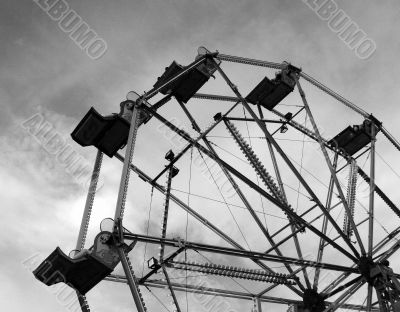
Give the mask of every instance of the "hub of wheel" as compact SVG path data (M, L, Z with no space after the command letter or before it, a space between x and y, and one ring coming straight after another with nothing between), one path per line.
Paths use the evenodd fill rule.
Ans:
M371 285L375 285L376 283L376 279L382 276L383 272L387 272L388 270L392 271L389 267L389 261L385 260L381 262L374 262L371 258L367 257L361 257L358 264L358 268L361 274L367 282Z
M323 296L313 289L307 289L304 291L303 298L303 304L298 311L317 312L322 312L324 311L326 306L325 303Z
M358 268L361 274L368 283L372 285L373 283L373 279L371 276L371 270L374 268L375 264L371 258L364 256L365 257L361 257L358 264Z

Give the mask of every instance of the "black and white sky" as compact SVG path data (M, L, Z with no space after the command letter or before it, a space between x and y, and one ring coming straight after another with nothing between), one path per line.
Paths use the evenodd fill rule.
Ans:
M104 115L119 111L119 104L131 89L141 94L151 88L166 66L174 60L186 66L195 58L199 45L221 53L277 62L289 61L378 118L395 137L400 137L398 72L400 5L398 1L338 0L334 2L376 46L369 57L362 57L339 37L312 7L322 5L320 0L247 0L130 0L64 0L108 47L100 56L94 58L77 44L58 24L58 20L42 8L52 6L57 1L0 0L0 195L3 215L0 219L4 237L0 244L1 265L0 300L3 311L72 311L56 290L50 291L33 278L30 270L57 246L68 252L74 249L86 195L86 185L69 171L55 150L45 146L45 136L31 134L34 122L47 123L48 135L57 135L65 146L69 145L83 166L92 167L96 152L94 148L81 148L68 136L91 105ZM178 151L184 146L172 140L170 134L162 135L158 122L152 121L139 133L134 161L147 169L153 177L164 165L163 155L170 147ZM102 218L113 217L121 166L117 160L106 157L101 184L89 230L88 245L98 231ZM328 139L350 124L362 123L362 118L350 110L319 95L317 89L309 89L315 101L310 103ZM87 295L93 311L132 311L133 303L127 287L104 282ZM151 188L133 176L130 187L133 193L128 199L127 214L131 231L146 232ZM388 174L377 178L383 187L399 203L399 167L397 151L389 144L381 146L382 161L376 170L387 170ZM252 76L252 68L222 63L245 94L265 75L273 76L274 71L260 69ZM211 123L213 114L229 109L225 104L196 102L187 104L204 127ZM243 240L226 209L224 213L197 209L210 218L216 213L223 220L220 225L243 244ZM157 195L154 201L157 207L150 223L153 235L158 235L161 216L162 196ZM209 233L194 225L191 239L225 244ZM170 119L184 120L184 116L175 103L160 110ZM207 189L213 187L200 179L194 180L192 188L216 198L220 195ZM239 211L237 216L248 231L250 246L252 234L258 238L250 218ZM179 234L186 215L176 208L171 228ZM388 214L379 215L382 223L392 229L400 224L388 210ZM144 291L152 311L165 311L149 293ZM210 92L233 95L216 79L216 87L209 86ZM183 169L179 188L187 191L188 170ZM286 311L287 306L265 306L266 311ZM139 246L140 256L133 257L140 273L143 253ZM293 150L288 146L288 152L297 154L303 146L299 145ZM252 305L250 301L239 308L250 311ZM189 156L180 165L189 167ZM252 248L262 250L267 246L258 248L254 239ZM207 311L205 307L197 306L198 311ZM183 125L193 133L189 123ZM261 135L254 128L254 135Z

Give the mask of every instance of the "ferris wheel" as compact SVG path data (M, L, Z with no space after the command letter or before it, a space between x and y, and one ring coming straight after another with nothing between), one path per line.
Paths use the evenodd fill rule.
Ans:
M393 185L399 176L394 165L384 155L400 151L400 144L384 127L381 121L288 62L275 63L211 52L202 46L191 64L184 66L173 61L155 81L153 88L141 95L131 91L120 105L120 112L109 116L102 116L92 107L72 133L72 138L82 146L96 146L97 153L75 252L67 256L58 248L34 271L35 277L49 286L63 281L76 290L82 311L91 311L85 295L99 283L123 283L128 285L137 311L243 311L332 311L400 311L400 275L395 272L397 263L392 261L400 245L399 211ZM114 217L104 219L92 247L85 249L87 233L99 178L104 154L123 163ZM139 212L146 217L145 231L130 228L125 211L139 207L126 207L128 193L136 191L135 197L149 198L147 208ZM129 184L131 174L139 178L134 186ZM143 150L143 166L135 156ZM137 190L148 185L149 196ZM164 150L162 158L153 151Z

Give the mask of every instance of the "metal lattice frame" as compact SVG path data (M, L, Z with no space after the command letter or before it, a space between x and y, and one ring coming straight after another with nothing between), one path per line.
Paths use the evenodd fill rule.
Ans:
M138 311L147 311L140 290L140 284L149 288L168 288L177 311L182 311L175 292L190 292L254 301L255 309L261 312L261 302L268 302L286 304L297 304L301 302L305 292L312 290L319 293L326 302L326 311L333 311L339 308L367 311L397 311L394 305L397 297L390 301L376 285L378 302L373 302L373 285L362 271L360 263L371 258L376 265L393 255L400 247L400 243L390 245L399 233L398 229L390 233L374 246L374 193L378 194L399 217L400 211L384 192L375 183L375 126L370 147L370 171L369 176L358 166L355 158L344 155L342 151L333 148L321 134L302 88L301 80L307 81L365 118L371 118L365 111L301 71L293 74L302 105L313 127L309 130L294 119L286 120L283 113L275 109L270 110L278 119L264 120L264 110L259 104L255 112L220 66L221 61L283 70L289 67L287 63L280 64L215 53L210 53L201 56L181 72L160 86L145 93L135 104L125 157L117 153L116 158L123 162L123 168L115 216L116 230L122 225L130 171L135 172L141 179L166 196L162 235L157 237L121 232L121 240L161 245L160 261L141 280L135 276L127 254L120 248L120 254L125 276L111 275L106 280L129 284ZM195 148L203 155L216 162L255 222L271 246L265 253L247 250L226 233L171 193L172 168L191 148ZM193 98L215 101L232 102L232 106L206 129L201 128L186 106L178 100L179 105L198 134L196 138L158 113L157 108L170 100L172 96L167 96L153 105L148 102L163 88L205 61L212 61L217 71L236 96L204 94L198 93ZM142 112L159 121L188 143L154 179L131 163L140 116ZM302 133L308 138L318 143L330 174L328 193L323 202L305 179L266 126L267 122L285 124ZM168 208L170 200L211 230L232 247L228 248L166 238ZM270 284L263 291L251 294L225 289L206 288L171 281L168 274L169 268L197 271L207 274L262 281ZM209 137L220 123L224 123L264 185L260 186L218 155ZM270 155L276 182L232 123L240 119L232 115L232 110L241 105L249 116L242 119L256 123L263 134ZM271 233L258 216L254 208L239 185L238 181L284 212L288 221L285 227L290 229L291 234L278 241L276 237L279 232ZM250 259L259 267L259 271L242 268L233 268L193 263L174 262L174 258L185 250L195 250ZM277 162L276 157L282 159L284 166L289 169L306 191L314 204L301 214L297 214L288 201L280 172L282 165ZM358 173L370 186L368 218L356 223L354 217L355 185ZM98 176L94 173L82 223L77 249L83 248ZM313 261L305 260L298 237L305 230L313 234L319 245ZM348 161L351 172L346 196L337 174L341 169L337 168L340 158ZM328 245L349 260L349 266L338 265L324 259L324 251ZM369 284L366 305L348 304L348 299L365 284ZM342 273L324 289L318 289L321 270L334 270ZM267 295L275 287L287 287L298 299L279 298ZM338 205L345 209L345 227L341 228L331 213ZM296 248L296 257L287 257L281 245L291 240ZM287 268L287 274L278 274L264 262L282 263ZM400 144L386 129L379 125L379 129L399 151ZM368 238L361 237L360 226L368 220ZM164 256L165 246L177 247L177 251L168 257ZM156 181L167 172L168 178L167 188ZM165 275L165 281L157 281L151 277L159 271ZM100 171L101 156L99 151L94 171ZM327 232L328 225L333 227L336 232L334 239ZM307 268L313 268L315 272L313 282L308 275ZM318 228L312 224L322 217L322 227ZM320 214L310 220L311 212L320 209ZM339 203L334 202L333 195L336 190L339 196ZM351 240L353 234L356 240L356 246ZM335 300L329 300L336 295Z

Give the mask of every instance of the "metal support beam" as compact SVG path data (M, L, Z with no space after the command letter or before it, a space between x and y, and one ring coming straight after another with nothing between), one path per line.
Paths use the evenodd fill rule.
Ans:
M281 194L287 202L287 198L285 190L278 165L275 154L272 144L269 139L265 137L270 155L274 169L275 174ZM300 245L297 235L297 233L304 230L304 228L296 228L290 221L290 227L292 232L297 254L300 259L303 259L302 251ZM306 282L308 288L312 288L311 287L307 271L305 268L303 271L304 278ZM257 106L260 117L262 119L264 118L261 106L258 104Z
M291 170L320 208L325 214L331 223L342 237L343 239L353 252L356 257L351 257L356 263L359 256L359 253L354 247L351 242L344 234L333 218L329 214L318 198L314 193L310 187L303 178L301 174L297 170L272 136L268 131L264 123L261 122L258 117L253 111L250 107L246 100L242 97L237 88L230 80L223 71L218 64L214 60L214 64L221 75L232 90L240 100L243 105L253 118L256 122L265 135L271 142L277 151L281 156ZM348 251L344 254L348 255ZM314 230L311 231L315 232Z
M311 130L305 127L298 123L292 118L292 119L287 121L286 123L291 126L295 129L304 134L311 139L319 143L317 135ZM333 149L333 147L328 144L328 141L320 136L326 148L329 149L334 152L338 152ZM284 114L272 108L271 112L278 116L282 118L284 118ZM339 155L343 156L345 156L339 152Z
M371 257L372 255L373 244L374 224L374 205L375 183L375 139L376 141L375 134L375 124L371 120L372 125L371 126L371 132L370 165L370 169L369 202L369 222L368 245L368 256Z
M253 119L249 118L230 117L228 117L225 119L232 121L243 121L256 122ZM262 122L269 123L273 123L282 124L286 123L286 121L278 120L265 119L262 117L260 117L260 119Z
M162 264L165 264L172 260L183 251L186 249L184 248L180 248L174 252L166 258L164 259L163 263L157 265L153 268L152 268L150 272L149 272L139 280L139 284L141 284L151 277L152 275L156 274L161 267Z
M76 251L79 252L84 248L87 234L88 227L91 215L94 200L97 189L97 185L99 177L103 156L102 152L98 149L96 156L94 167L92 172L91 179L86 200L80 228L76 246ZM89 312L90 310L85 296L81 294L77 291L78 300L81 308L82 312Z
M301 71L300 76L315 86L333 97L337 100L345 105L354 111L358 113L364 117L367 118L369 114L353 103L344 98L340 95L327 87L312 77L307 74Z
M396 148L396 149L400 151L400 144L383 126L380 127L381 131L384 135Z
M190 249L207 252L210 252L246 258L262 260L283 263L289 263L299 265L307 265L310 267L323 267L324 269L345 272L358 273L358 269L349 268L344 266L326 263L318 263L314 261L295 259L297 258L283 257L275 255L270 255L260 252L258 252L217 246L185 241L185 249ZM129 233L124 233L124 239L129 240L136 240L140 242L145 242L153 244L164 244L167 246L175 247L179 246L179 241L175 239L169 239L167 238L163 239L158 237Z
M340 296L332 303L328 305L328 307L322 312L329 312L334 311L338 308L342 306L343 306L346 301L351 296L365 283L364 281L360 281L352 286L349 290L345 292Z
M326 207L329 212L332 210L331 205L333 192L333 188L334 180L333 182L333 177L331 174L330 181L328 188L328 191L326 203ZM320 237L318 252L316 261L320 262L322 261L325 244L324 240ZM318 284L319 280L320 270L318 267L315 271L313 287L314 291L318 289ZM328 223L326 216L324 216L322 227L322 233L326 234ZM333 163L333 168L336 170L338 159L338 153L335 153Z
M271 142L270 141L267 137L265 137L272 162L276 178L281 192L287 202L287 198L280 172L273 147ZM259 114L260 116L260 120L264 121L264 117L261 106L257 104Z
M379 187L375 182L374 186L374 190L378 196L382 198L382 199L387 205L399 218L400 216L400 210L389 198ZM371 180L369 176L359 167L358 168L358 174L363 178L366 183L370 184L371 182Z
M137 284L135 276L134 276L128 259L123 249L123 247L119 247L118 250L119 256L121 260L121 263L125 273L126 278L138 312L146 312L147 310L144 305L142 300L141 295L138 290L138 284Z
M272 196L234 168L222 160L217 157L212 153L190 137L184 130L180 129L171 123L163 117L149 107L144 106L144 109L149 112L155 117L170 128L172 130L179 134L183 138L192 144L208 156L225 167L225 168L263 196L289 214L298 222L302 223L314 233L321 237L322 236L327 241L332 244L332 246L351 259L355 262L357 262L357 258L356 258L338 244L334 242L329 238L296 214L289 209ZM350 247L354 249L355 252L358 252L354 248L350 242ZM328 216L332 219L332 223L336 224L330 215ZM321 203L318 201L319 205L323 207ZM326 213L324 209L321 210Z
M391 241L394 239L396 239L396 243L390 248L394 248L396 245L400 245L400 241L395 237L400 233L400 228L397 228L391 232L385 237L377 244L376 244L374 248L373 253L374 254L380 250L384 247ZM380 257L380 255L376 256L375 255L374 259ZM390 249L384 253L389 252Z
M180 152L174 157L173 161L156 176L153 180L155 183L158 179L160 177L168 170L170 166L173 166L193 145L194 144L190 143L183 148L181 152ZM208 128L195 139L196 143L202 139L220 123L223 119L219 119ZM238 101L237 103L232 106L223 116L224 117L228 115L239 103Z
M318 81L314 78L304 72L300 72L300 76L318 88L331 96L343 104L364 117L367 118L369 114L365 111L353 103L349 101L340 95ZM283 69L287 67L287 64L283 63L276 63L246 58L222 54L218 54L217 57L220 60L257 66L279 69ZM400 145L387 130L382 127L382 131L398 150L400 150ZM234 99L228 99L228 96L226 100L234 101Z
M394 245L388 250L380 256L378 261L381 261L386 260L391 256L398 250L400 249L400 242L398 242Z
M357 227L366 222L366 220L367 222L369 218L368 217L362 220L356 224ZM333 237L333 241L335 241L340 238L340 235L336 236L334 239ZM329 244L330 243L324 242L324 247L328 246Z
M225 233L219 229L208 220L199 214L175 196L171 194L170 199L196 219L212 231L231 245L237 248L245 250L244 248ZM166 189L154 181L146 174L141 170L132 164L131 163L130 169L138 174L141 179L150 184L157 190L164 194L166 193ZM273 272L274 271L263 263L253 258L252 261L269 272ZM289 285L287 286L300 297L302 294L299 290ZM117 153L115 157L124 163L124 158Z
M249 212L253 218L264 235L272 246L275 246L275 243L271 237L268 231L264 226L247 199L229 172L222 166L218 164L226 177ZM178 101L181 107L191 122L193 127L196 131L201 132L201 130L197 123L188 110L184 104L180 101ZM207 147L215 156L219 158L217 153L211 144L204 135L203 141ZM283 256L283 255L278 248L274 248L276 252L279 256ZM286 267L291 274L293 271L289 265L285 264ZM300 288L304 291L304 286L298 281L297 281Z
M355 224L354 219L351 212L340 184L338 179L336 175L336 169L333 167L321 136L307 101L303 90L299 81L299 77L296 75L292 75L296 82L298 90L302 99L305 109L313 127L314 132L316 135L322 152L329 169L337 190L341 199L349 220L352 227L362 254L362 256L366 254L361 237ZM354 255L359 256L358 252ZM339 228L339 234L342 232Z
M373 287L372 285L368 285L367 298L367 312L370 312L372 308L372 301Z
M324 296L325 299L331 297L335 295L341 291L360 281L361 281L363 277L361 276L357 276L357 277L348 282L341 286L337 288L333 291L329 293L325 293Z
M278 255L282 256L280 249L276 245L274 241L268 231L264 226L261 221L240 189L227 170L221 166L222 170L226 173L227 178L231 181L232 186L234 187L242 201L245 205L255 220L257 224L275 251ZM230 131L231 135L238 141L240 142L240 139L232 129L232 126L229 121L225 120L226 125ZM290 209L285 201L287 197L283 197L279 198L278 189L275 190L278 191L274 195L277 199L281 201L282 204L287 206ZM258 169L262 169L256 163L252 162L253 158L249 158L250 163L252 164L253 168ZM260 172L258 172L264 183L267 183L268 179ZM252 151L248 151L248 147L247 149L246 146L241 146L242 151L247 151L247 155L252 154ZM293 272L292 268L287 264L285 265L289 273ZM304 291L305 289L299 280L297 280L299 287Z
M114 220L115 223L114 228L119 230L119 235L123 234L122 223L124 213L127 191L128 191L130 172L130 165L132 160L140 117L139 104L135 104L133 107L133 111L131 119L128 140L122 172L120 181L118 197L116 207ZM117 248L122 265L127 278L130 289L138 312L145 312L146 310L137 285L129 260L121 244L118 248ZM122 244L123 241L119 242Z
M169 206L171 193L171 188L174 168L172 167L171 166L168 172L167 183L165 198L164 207L164 211L162 223L162 233L161 237L164 239L166 236L168 221ZM165 248L164 244L161 244L161 246L159 258L160 263L162 263L164 259L164 256Z
M277 63L259 60L241 57L223 54L217 54L217 59L229 62L239 63L244 64L256 66L260 67L264 67L278 69L282 69L284 68L288 65L284 63Z
M172 287L168 273L164 265L162 265L162 269L166 279L167 284L173 299L174 304L177 310L177 312L181 312L181 310L175 294L173 287Z
M263 295L273 289L277 287L278 285L276 284L274 285L272 285L258 293L257 295L258 297ZM300 268L296 269L293 273L288 276L289 277L297 276L295 275L304 269L308 266L301 266Z
M252 301L254 298L254 294L223 289L212 288L196 285L190 285L179 283L171 282L171 285L175 291L187 292L192 293L213 296L218 296L228 298L247 300ZM301 304L302 301L285 298L269 296L262 296L256 295L256 297L259 297L261 302L281 304ZM144 286L154 288L158 288L165 289L167 285L166 281L150 280L143 283ZM125 283L127 282L125 277L117 275L111 275L104 279L111 282ZM343 304L342 308L351 310L362 311L366 309L366 307L362 305L348 304ZM376 309L374 312L378 312Z
M384 238L377 244L375 246L373 250L373 254L377 253L380 250L392 239L399 233L400 233L400 228L398 228L391 232L388 236ZM322 289L322 293L326 293L332 289L345 279L350 275L348 272L344 272L346 273L343 273L339 276L329 285L323 290ZM385 252L384 255L377 261L381 261L388 258L385 257ZM396 246L397 244L400 248L400 242L399 242L394 245ZM352 264L352 268L356 267ZM368 218L367 217L364 221L368 220Z
M83 214L79 233L76 246L76 250L79 251L84 248L89 223L92 209L95 196L97 189L97 185L99 178L100 171L103 157L103 153L98 149L96 156L96 158L92 174L87 196L84 210Z
M133 113L131 119L128 141L126 148L125 157L122 171L121 176L118 196L114 219L116 223L119 218L122 222L125 206L126 198L126 194L128 189L130 172L129 167L131 163L133 155L139 120L140 111L137 103L133 108Z
M290 224L288 224L282 227L274 233L273 232L272 237L275 237L276 236L285 230L290 227ZM316 204L314 205L309 208L304 212L300 215L298 216L302 217L306 216L309 213L318 206Z
M233 246L238 248L242 248L242 247L207 219L203 217L190 207L183 202L177 197L171 194L170 199L176 204L187 212L193 217L220 237ZM137 167L132 164L131 163L130 168L133 172L137 173L140 178L151 185L160 192L165 195L167 190L159 184L155 182L145 173ZM124 157L117 153L115 157L122 162L124 162Z
M192 97L195 98L206 100L224 101L229 102L240 102L238 98L236 97L220 95L205 94L199 93L197 93Z
M300 230L301 229L297 229L289 235L277 243L276 242L276 246L280 246L281 245L297 234ZM315 222L317 220L321 218L325 214L321 214L319 215L310 221L308 222L311 224ZM265 252L266 253L268 253L272 251L272 250L277 247L272 247ZM339 204L334 205L331 209L336 208L341 202L337 203ZM317 262L319 262L318 260Z
M257 312L262 312L261 300L260 297L256 297L257 308Z

